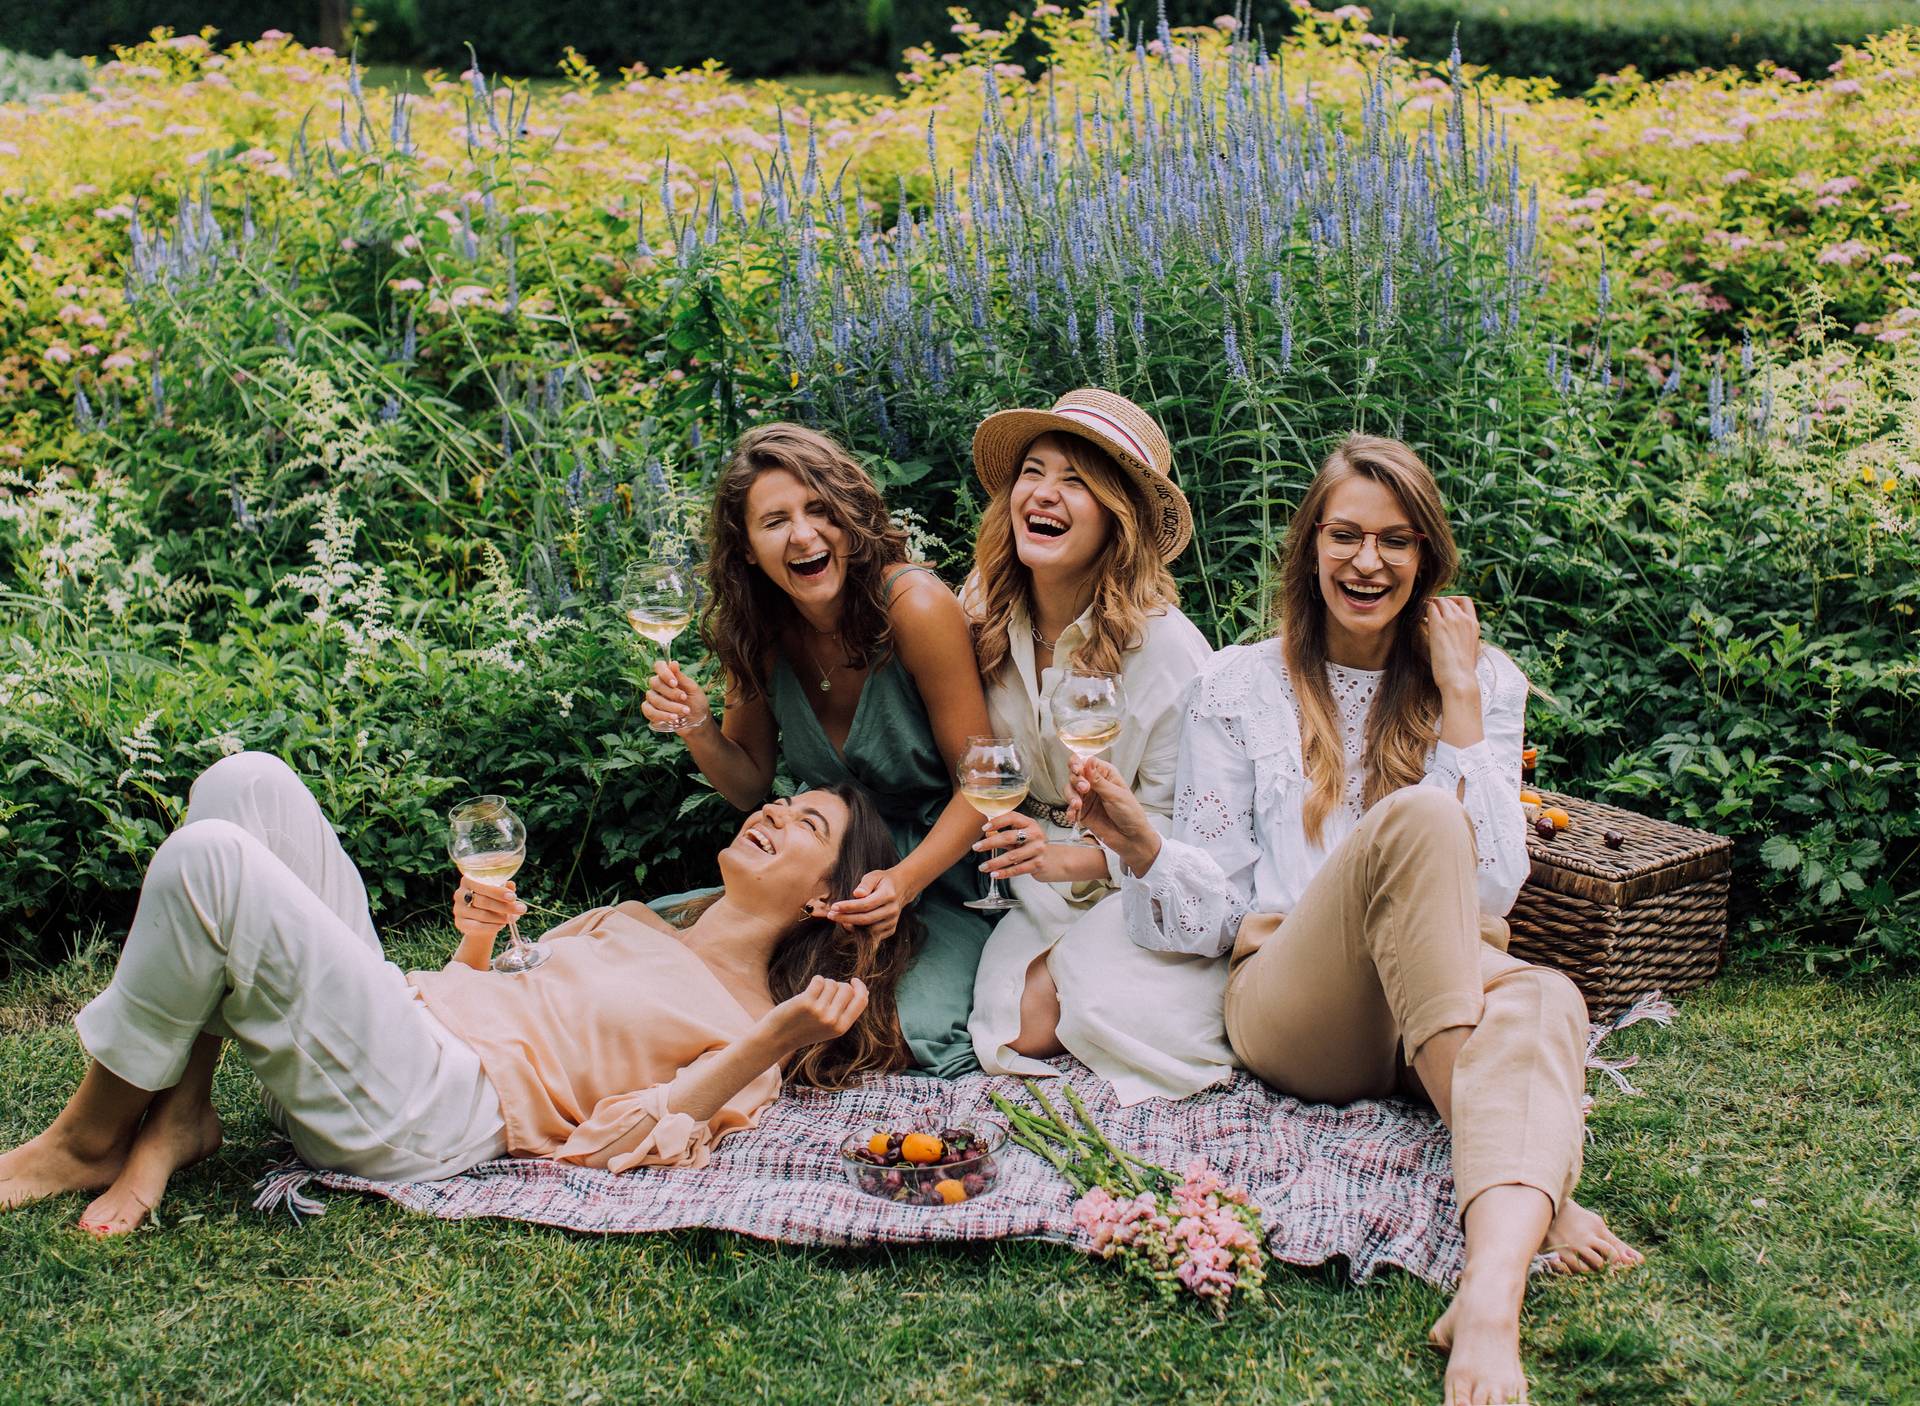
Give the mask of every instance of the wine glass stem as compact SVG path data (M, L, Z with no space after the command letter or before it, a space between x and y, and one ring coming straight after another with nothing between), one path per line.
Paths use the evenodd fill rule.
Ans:
M509 929L511 949L517 961L521 959L526 950L525 944L518 930L517 920L510 920L508 925Z

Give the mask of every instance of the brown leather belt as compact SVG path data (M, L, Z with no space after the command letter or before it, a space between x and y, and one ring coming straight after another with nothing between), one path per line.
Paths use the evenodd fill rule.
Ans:
M1066 808L1051 806L1029 795L1017 808L1019 812L1035 819L1051 823L1062 828L1072 828Z

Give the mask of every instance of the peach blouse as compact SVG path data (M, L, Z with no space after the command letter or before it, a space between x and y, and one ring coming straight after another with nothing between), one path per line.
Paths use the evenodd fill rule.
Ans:
M408 975L433 1014L476 1052L499 1095L509 1153L623 1171L639 1165L705 1166L717 1138L754 1125L781 1088L779 1067L767 1068L704 1123L670 1109L676 1088L700 1065L750 1030L755 1022L706 964L678 938L639 919L631 903L587 911L543 935L551 954L547 963L523 975L483 972L460 963Z

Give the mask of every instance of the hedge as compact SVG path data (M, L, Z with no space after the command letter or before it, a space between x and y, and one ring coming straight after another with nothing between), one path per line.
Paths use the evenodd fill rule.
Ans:
M230 40L254 38L269 29L280 29L308 42L314 42L320 6L313 0L70 0L64 5L16 3L0 4L0 48L31 54L107 55L114 45L142 42L159 25L189 34L211 24Z
M1750 67L1766 60L1810 78L1824 77L1840 46L1920 18L1920 7L1891 0L1851 0L1847 3L1810 3L1806 0L1615 0L1603 5L1583 0L1380 0L1373 7L1372 30L1406 36L1412 54L1427 58L1445 58L1457 37L1460 50L1469 61L1514 76L1550 76L1570 92L1586 91L1598 77L1633 66L1650 76L1703 68Z

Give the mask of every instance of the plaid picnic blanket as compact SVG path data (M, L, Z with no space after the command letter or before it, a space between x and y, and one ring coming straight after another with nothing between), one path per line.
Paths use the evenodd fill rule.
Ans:
M307 1184L384 1196L412 1210L443 1218L502 1216L598 1234L705 1227L800 1244L851 1246L1026 1237L1089 1245L1071 1221L1071 1188L1044 1160L1009 1143L993 1191L955 1207L906 1207L862 1194L845 1177L836 1151L844 1135L869 1127L945 1127L1002 1121L988 1099L989 1090L1026 1103L1017 1079L976 1075L950 1081L895 1075L835 1094L798 1090L769 1106L757 1128L722 1139L706 1169L639 1169L617 1174L541 1160L505 1159L435 1182L383 1182L295 1165L266 1178L260 1204L317 1209L299 1190ZM1152 1100L1122 1109L1108 1084L1071 1057L1054 1060L1111 1139L1135 1154L1176 1171L1201 1155L1230 1183L1248 1187L1264 1216L1272 1257L1301 1266L1343 1258L1356 1282L1394 1265L1443 1288L1458 1278L1465 1248L1456 1217L1448 1133L1431 1111L1400 1099L1335 1106L1300 1103L1246 1076L1180 1102Z
M497 1216L598 1234L708 1227L798 1244L848 1246L1017 1238L1049 1239L1089 1250L1090 1238L1072 1224L1072 1189L1044 1159L1008 1143L994 1189L957 1206L930 1208L899 1205L857 1192L842 1171L837 1148L847 1134L872 1127L935 1129L1002 1121L987 1095L1027 1102L1018 1080L981 1075L946 1081L901 1074L835 1094L799 1089L773 1102L756 1128L722 1139L704 1170L643 1168L619 1174L534 1159L501 1159L440 1182L382 1182L287 1162L260 1180L255 1208L318 1215L325 1207L304 1191L309 1185L381 1195L413 1211L449 1219ZM1126 1151L1177 1172L1199 1155L1230 1184L1246 1187L1262 1213L1272 1258L1304 1267L1343 1258L1357 1283L1393 1265L1444 1289L1456 1282L1465 1263L1445 1127L1429 1108L1398 1099L1337 1106L1301 1103L1246 1075L1182 1101L1149 1100L1123 1109L1108 1084L1070 1056L1052 1060L1109 1138ZM1602 1059L1598 1050L1611 1033L1646 1019L1669 1025L1676 1011L1651 991L1608 1022L1590 1027L1585 1064L1626 1094L1638 1094L1626 1075L1639 1058ZM1043 1081L1055 1108L1063 1108L1056 1081Z

